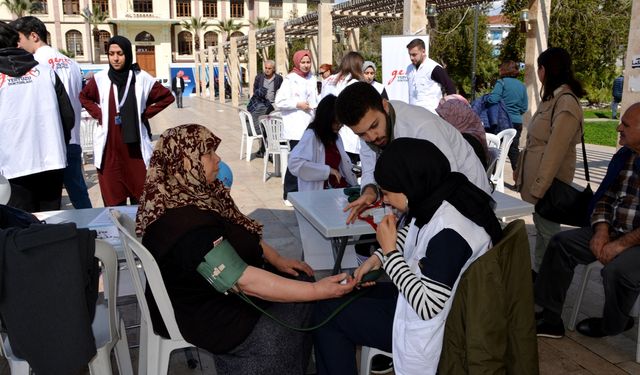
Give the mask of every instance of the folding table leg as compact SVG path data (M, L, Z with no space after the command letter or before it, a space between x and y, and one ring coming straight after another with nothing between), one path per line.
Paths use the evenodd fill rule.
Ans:
M331 238L331 244L334 257L335 261L334 267L331 275L335 275L341 272L341 265L344 254L349 237L345 236L346 237L341 237Z

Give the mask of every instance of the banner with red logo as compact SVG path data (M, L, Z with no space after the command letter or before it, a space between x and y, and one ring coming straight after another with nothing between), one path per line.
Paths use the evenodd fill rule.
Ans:
M412 40L417 38L422 39L425 43L427 57L429 54L429 36L423 35L405 35L401 36L382 36L381 41L382 65L382 80L390 100L400 100L408 103L409 97L406 70L411 61L406 47Z

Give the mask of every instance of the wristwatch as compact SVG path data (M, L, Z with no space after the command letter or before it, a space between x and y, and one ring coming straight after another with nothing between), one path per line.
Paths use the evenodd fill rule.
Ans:
M382 258L383 263L386 263L390 257L394 254L400 252L396 249L386 254L383 253L383 260ZM381 251L383 250L381 249L380 249Z

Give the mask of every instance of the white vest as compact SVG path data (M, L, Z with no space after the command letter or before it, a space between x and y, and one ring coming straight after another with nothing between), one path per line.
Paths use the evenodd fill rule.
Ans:
M444 228L451 228L463 237L472 246L472 254L462 268L452 290L451 296L447 301L442 311L431 319L423 321L407 301L402 293L399 294L394 317L393 330L393 352L394 372L399 375L427 375L436 373L440 357L446 320L455 296L460 277L468 267L474 261L491 247L491 238L483 229L465 217L452 205L444 201L430 221L420 229L414 225L415 219L413 219L405 240L404 257L412 272L417 275L422 275L419 266L419 260L425 256L423 252L427 247L429 241Z
M435 67L441 65L426 56L425 59L421 64L417 70L413 64L410 64L407 68L407 72L409 92L409 104L421 106L436 114L435 110L439 103L439 101L442 97L442 90L440 84L430 78Z
M9 179L30 175L51 170L62 169L66 167L66 148L55 88L55 74L47 65L39 64L21 77L11 77L0 72L0 174Z
M100 168L107 139L109 118L109 94L112 84L108 76L108 68L95 74L94 77L99 93L102 116L101 123L93 128L94 163L96 168ZM136 72L135 92L138 111L140 142L142 156L146 166L148 168L151 155L153 151L151 140L142 120L141 115L146 108L146 101L152 88L155 83L155 79L147 73L143 71Z
M73 60L65 56L55 49L49 46L42 46L35 51L34 57L39 63L47 65L55 71L64 85L74 111L74 126L71 132L71 137L70 144L80 144L80 132L81 114L82 106L79 100L79 95L82 89L82 79L81 70L78 64Z

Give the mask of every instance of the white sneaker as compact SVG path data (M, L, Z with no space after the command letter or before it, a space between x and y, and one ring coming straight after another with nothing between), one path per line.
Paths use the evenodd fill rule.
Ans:
M286 200L283 200L284 205L288 207L292 207L293 206L291 202L285 199Z

